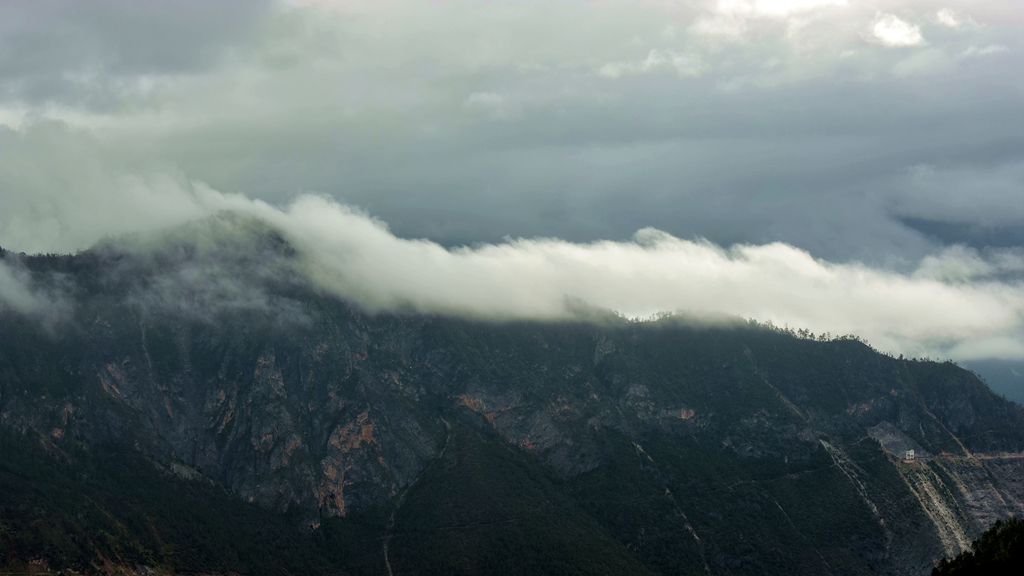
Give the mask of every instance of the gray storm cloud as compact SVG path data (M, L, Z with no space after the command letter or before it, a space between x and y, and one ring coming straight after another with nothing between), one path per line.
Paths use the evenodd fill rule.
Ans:
M913 263L942 246L919 221L1002 227L1019 225L1024 116L1020 114L1023 15L1016 0L738 0L565 2L381 1L346 0L215 3L105 0L85 10L79 2L51 1L0 5L0 123L19 127L48 117L89 132L95 148L125 165L163 164L161 171L277 203L311 189L372 211L404 236L428 236L448 245L523 236L556 236L576 241L626 237L649 225L680 236L699 235L721 244L787 242L829 259ZM52 43L55 28L67 42Z

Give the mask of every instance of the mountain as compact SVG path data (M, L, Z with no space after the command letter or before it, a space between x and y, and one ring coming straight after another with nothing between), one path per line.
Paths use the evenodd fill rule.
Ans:
M577 322L496 322L400 312L371 313L309 287L287 240L260 224L228 216L159 237L112 242L74 256L1 256L49 305L29 311L0 308L0 571L69 570L107 573L398 574L927 574L938 560L964 551L995 520L1024 514L1024 409L993 394L975 375L952 364L889 357L852 338L809 338L746 322L692 323L669 317L640 323L599 314Z

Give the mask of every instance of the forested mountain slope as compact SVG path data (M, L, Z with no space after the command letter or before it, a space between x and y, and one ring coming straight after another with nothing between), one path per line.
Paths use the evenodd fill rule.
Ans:
M489 573L554 574L927 574L939 558L961 552L993 521L1024 512L1024 410L994 395L972 374L952 364L894 359L851 339L820 341L743 323L692 324L669 318L644 323L601 316L568 323L482 321L403 313L371 314L309 288L288 275L265 272L288 263L291 251L283 239L261 233L259 240L205 249L174 243L146 253L109 246L69 257L3 256L55 302L52 313L0 312L0 565L19 571L30 566L112 572L148 566L167 571L269 574Z

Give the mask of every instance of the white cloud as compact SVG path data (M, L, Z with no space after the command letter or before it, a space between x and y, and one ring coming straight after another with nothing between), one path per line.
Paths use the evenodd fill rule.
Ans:
M968 58L988 56L1004 53L1010 51L1006 45L992 44L993 45L980 46L982 47L972 45L968 47L961 52L961 56Z
M30 287L25 274L9 266L0 259L0 310L6 307L20 313L28 313L40 310L45 304L42 299L35 294Z
M10 263L0 256L0 312L7 310L33 318L45 328L51 328L60 320L66 317L71 308L69 302L64 296L61 278L51 274L49 286L42 286L33 281L32 275L15 260Z
M984 261L977 253L950 252L922 263L919 273L904 275L855 263L835 264L813 258L808 253L785 244L745 245L723 248L707 242L683 240L653 229L639 231L632 241L577 244L554 239L512 240L504 243L449 249L429 241L397 238L382 223L322 197L304 196L282 210L262 208L256 212L285 231L306 257L306 272L319 287L377 309L402 309L500 319L557 319L574 317L574 301L639 317L662 311L680 311L692 316L736 315L822 331L859 334L884 350L914 354L944 354L958 348L962 360L1005 355L1014 349L1005 342L1024 339L1024 282L991 280L992 271L1009 265ZM972 342L999 342L991 351ZM967 281L982 276L990 280Z
M825 8L843 7L847 5L847 0L717 0L716 11L723 14L749 16L782 17L809 12Z
M625 75L664 72L670 72L682 77L698 77L705 71L705 66L699 57L689 54L657 49L651 49L643 60L637 61L628 61L607 63L599 69L599 74L609 78L618 78Z
M875 39L887 47L910 47L923 45L925 41L919 26L905 21L892 14L879 14L871 28L872 34Z
M996 250L983 254L976 249L960 246L953 246L941 252L924 258L914 274L916 278L932 279L943 282L966 283L982 280L989 280L1003 278L1024 278L1024 249L1008 249Z
M826 16L830 11L848 6L847 0L717 0L707 11L692 23L692 31L708 40L713 39L739 42L748 34L757 32L760 27L780 22L785 23L788 29L787 34L791 36L806 25L817 16Z
M948 8L943 8L936 13L936 21L943 26L953 29L958 29L963 25L963 21L959 17L956 12Z
M86 247L106 234L119 234L175 225L206 215L208 202L199 199L220 196L207 187L190 181L182 175L164 171L130 171L121 159L105 157L98 152L99 143L88 133L70 130L58 123L32 124L24 130L0 130L0 147L5 151L0 163L0 215L0 245L29 252L64 252Z

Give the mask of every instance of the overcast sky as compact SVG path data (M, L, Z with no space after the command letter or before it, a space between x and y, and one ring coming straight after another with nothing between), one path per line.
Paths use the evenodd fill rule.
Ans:
M29 252L81 250L103 237L173 225L230 204L279 219L298 233L312 226L295 218L316 201L323 212L360 218L392 243L424 238L454 262L430 270L440 288L487 272L457 259L469 244L478 256L526 247L518 238L558 238L564 250L592 250L581 261L605 256L595 245L650 251L651 228L664 232L674 247L643 270L611 264L588 281L656 274L662 283L631 305L620 296L568 288L573 278L542 275L552 296L526 315L548 315L557 296L578 296L632 312L682 305L680 286L704 281L687 246L705 246L724 266L787 254L789 269L809 263L836 276L784 286L755 305L722 296L716 308L839 332L856 329L901 350L917 339L964 357L1024 358L1024 308L1020 298L1024 252L1024 7L1016 0L672 0L167 2L44 0L0 3L0 246ZM905 302L932 302L908 317L886 320L892 309L879 305L893 285L914 285ZM733 279L739 287L781 282L787 274L756 265ZM430 310L452 306L434 293L396 295ZM518 311L505 292L506 306L486 299L473 305ZM952 333L970 334L975 348L967 353ZM816 285L824 291L817 306L803 303ZM961 310L946 326L937 317L958 304ZM377 253L348 237L349 249ZM339 284L329 271L318 281ZM887 280L873 285L861 272ZM615 289L636 294L635 284Z

